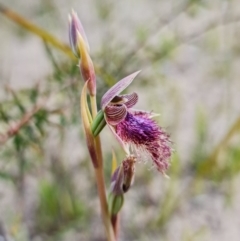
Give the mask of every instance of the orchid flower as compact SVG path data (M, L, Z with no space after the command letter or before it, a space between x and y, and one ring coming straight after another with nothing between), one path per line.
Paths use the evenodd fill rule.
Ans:
M140 71L138 71L121 80L118 82L103 95L101 102L101 106L106 123L125 151L127 156L134 154L138 157L144 156L144 155L151 159L157 170L163 173L169 168L169 160L171 156L171 151L169 135L161 128L153 118L156 114L150 112L139 110L132 108L138 101L138 96L135 92L131 94L123 95L119 94L127 87L128 87Z
M153 165L159 171L164 174L168 168L172 150L168 134L161 128L153 118L157 114L147 111L133 109L138 101L138 94L134 92L130 94L121 94L131 83L140 71L138 71L124 78L118 82L103 95L101 102L101 109L98 113L97 106L97 98L96 100L97 89L96 76L93 62L90 55L90 50L87 38L83 27L76 13L73 10L69 17L69 37L71 49L78 59L80 72L85 83L80 96L80 111L87 145L95 173L96 182L100 203L102 217L108 241L115 241L118 239L119 227L119 213L124 203L124 194L131 189L134 179L136 161L145 156L152 160ZM126 155L118 167L115 153L113 150L112 168L111 185L109 194L107 199L105 188L104 173L104 163L102 153L101 141L98 135L107 124L108 126L125 151ZM90 103L88 101L89 96Z

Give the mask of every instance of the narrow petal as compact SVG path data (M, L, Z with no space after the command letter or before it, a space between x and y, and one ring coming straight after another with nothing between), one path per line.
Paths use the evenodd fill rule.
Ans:
M108 123L107 123L109 128L110 128L111 131L118 141L122 147L126 154L127 155L129 156L130 155L129 146L128 144L123 142L121 138L116 134L114 127L113 127Z
M126 95L122 95L122 97L127 99L127 102L123 103L128 107L126 108L130 108L134 106L138 101L138 97L137 93L134 92L134 93Z
M103 110L105 109L108 104L109 104L114 97L120 93L126 88L130 85L133 80L137 75L140 71L138 71L126 77L119 81L104 94L101 101L101 106Z
M127 114L127 109L125 105L108 105L105 109L105 114L107 122L111 125L116 125L120 123L120 122L124 120Z

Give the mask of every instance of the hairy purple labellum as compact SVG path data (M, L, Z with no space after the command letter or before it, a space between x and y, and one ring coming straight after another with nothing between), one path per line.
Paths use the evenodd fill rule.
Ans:
M127 87L132 81L138 72L136 72L120 81L105 94L102 99L102 108L105 113L105 118L107 123L129 156L129 146L133 146L135 151L138 156L146 154L151 158L158 171L165 173L169 166L169 160L171 156L170 138L163 129L158 125L156 121L152 119L153 114L151 112L137 111L131 108L138 102L138 95L134 93L126 95L119 95L119 93Z
M132 145L137 149L141 149L149 155L153 161L157 169L162 172L166 171L169 165L168 161L171 155L171 149L169 145L170 143L168 135L158 126L157 122L148 117L149 114L142 114L132 113L128 112L126 118L116 126L116 133L123 141Z

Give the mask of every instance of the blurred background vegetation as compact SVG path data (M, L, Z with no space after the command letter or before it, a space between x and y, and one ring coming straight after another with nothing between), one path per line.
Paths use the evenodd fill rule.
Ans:
M147 163L138 163L134 185L127 195L121 217L120 240L136 240L140 241L155 240L183 241L204 240L240 240L240 190L240 136L240 80L240 6L238 0L147 0L116 1L106 0L69 0L42 0L38 1L22 0L0 0L0 145L0 240L33 241L49 240L105 240L101 221L92 168L84 142L79 111L79 94L83 84L78 70L77 63L68 48L68 14L72 8L77 12L85 28L91 48L91 55L96 67L99 101L104 92L119 79L137 70L143 70L127 91L138 91L140 98L137 108L161 113L158 121L170 134L175 149L169 173L170 179L164 178ZM117 151L119 163L124 155L107 129L102 134L104 149L106 179L109 183L111 164L111 147Z

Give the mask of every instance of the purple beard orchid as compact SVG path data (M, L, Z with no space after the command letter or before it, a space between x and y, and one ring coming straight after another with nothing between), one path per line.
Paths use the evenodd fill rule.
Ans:
M103 95L101 105L105 118L107 124L126 152L127 156L131 155L130 150L138 157L145 155L151 159L159 172L165 173L169 166L169 160L171 156L172 148L171 150L169 135L158 125L156 121L151 118L156 115L150 112L136 110L132 108L138 102L138 95L134 93L127 95L119 95L133 80L140 71L138 71L126 77L118 82Z

